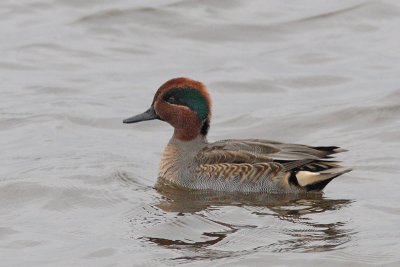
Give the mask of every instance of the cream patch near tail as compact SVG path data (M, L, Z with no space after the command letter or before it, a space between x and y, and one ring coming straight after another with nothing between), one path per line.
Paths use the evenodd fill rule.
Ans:
M322 182L327 180L332 179L344 173L351 171L351 169L345 168L333 168L328 170L319 172L301 171L299 171L296 175L296 176L298 183L301 187L305 187Z

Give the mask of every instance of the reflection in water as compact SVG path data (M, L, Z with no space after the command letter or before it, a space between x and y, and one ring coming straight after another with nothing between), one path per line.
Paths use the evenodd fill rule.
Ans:
M167 223L158 226L151 231L146 233L145 239L161 246L192 253L179 259L220 258L241 255L260 250L274 252L290 251L305 252L325 251L335 249L349 241L354 232L346 228L346 221L339 221L344 216L336 216L330 217L328 211L337 211L350 204L351 200L337 199L326 199L321 194L287 195L228 193L204 191L190 191L169 187L159 187L158 190L162 197L155 207L165 212L164 216L173 215Z

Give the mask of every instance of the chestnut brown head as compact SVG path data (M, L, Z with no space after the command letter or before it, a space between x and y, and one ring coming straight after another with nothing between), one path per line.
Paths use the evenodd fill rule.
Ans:
M151 106L146 112L129 118L123 121L125 123L134 123L147 120L159 119L167 122L175 128L174 137L185 141L194 139L199 135L206 136L209 130L211 115L211 102L207 89L202 83L186 78L176 78L168 81L159 88L155 95Z

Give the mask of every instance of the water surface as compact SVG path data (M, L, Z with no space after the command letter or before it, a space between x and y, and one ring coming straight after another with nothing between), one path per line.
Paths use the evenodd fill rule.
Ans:
M232 1L190 0L146 1L8 0L0 2L0 99L0 257L2 266L258 266L262 265L297 266L323 265L332 266L400 265L400 179L399 157L400 145L400 4L396 1L320 1L312 0L290 1ZM355 170L330 183L323 194L308 197L187 193L171 190L157 191L153 188L157 175L158 160L173 131L167 124L157 121L123 126L122 119L147 109L157 88L165 81L175 76L186 76L203 81L209 87L214 103L210 140L233 138L258 138L313 145L338 145L350 150L338 157Z

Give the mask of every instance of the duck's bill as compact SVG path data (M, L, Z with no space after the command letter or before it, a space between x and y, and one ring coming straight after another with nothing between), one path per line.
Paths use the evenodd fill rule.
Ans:
M151 106L148 110L143 113L133 116L124 120L123 119L123 123L133 123L150 120L159 119L159 117L155 112L154 108L152 107Z

